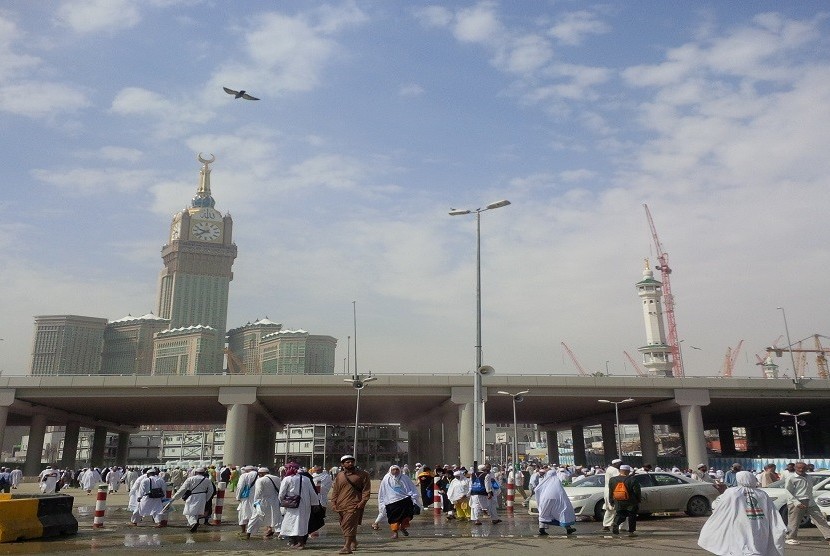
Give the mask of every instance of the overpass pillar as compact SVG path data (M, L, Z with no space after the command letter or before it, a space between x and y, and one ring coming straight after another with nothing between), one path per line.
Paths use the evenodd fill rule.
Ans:
M129 457L130 433L124 432L120 432L118 436L118 442L116 456L116 465L120 467L125 468L127 465Z
M41 470L41 462L44 442L47 422L47 415L37 414L32 417L30 427L26 458L23 471L25 476L38 476Z
M4 389L0 391L0 447L2 447L5 434L5 430L8 416L8 407L14 403L15 393L15 389Z
M90 452L90 467L102 467L104 464L104 458L106 449L107 431L106 427L100 426L94 427L93 441Z
M62 469L75 469L77 460L77 453L80 430L80 423L76 421L71 421L66 424L65 428L63 448L61 462Z
M653 421L652 415L647 413L642 413L638 415L638 428L643 464L649 463L656 467L657 459L657 446L655 440Z
M412 425L407 427L408 433L408 449L407 460L410 465L411 470L415 470L415 463L420 462L419 441L420 431L416 429L416 426Z
M556 429L551 427L546 427L542 428L538 428L540 440L546 442L548 457L548 462L553 463L559 463L559 457L558 434Z
M688 468L694 469L701 463L708 464L701 407L710 404L709 390L675 389L675 401L680 407L680 414L684 436Z
M718 428L719 441L722 456L732 456L736 453L733 428L730 426L722 426Z
M258 463L257 458L259 453L257 439L257 427L258 417L249 406L246 423L245 438L244 460L247 465L255 465Z
M468 468L472 469L473 462L477 459L474 450L473 432L474 424L473 408L474 394L473 387L452 387L451 401L459 406L459 455L460 459L459 464Z
M603 449L604 453L605 463L608 464L614 459L621 457L618 453L617 447L615 426L615 422L602 422L601 425Z
M444 414L443 423L443 441L442 445L443 449L443 462L450 464L460 464L459 439L459 418L460 410L458 406L452 405L450 410Z
M219 393L218 401L227 407L227 413L225 426L224 463L228 465L244 466L250 463L246 458L249 454L248 419L250 407L257 399L257 387L221 387Z
M575 425L571 427L573 456L574 458L574 465L581 466L585 466L587 462L585 448L584 430L582 425Z

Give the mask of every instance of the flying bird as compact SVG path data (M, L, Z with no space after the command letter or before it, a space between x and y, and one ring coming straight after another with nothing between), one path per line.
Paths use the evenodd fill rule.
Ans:
M223 89L227 94L232 95L237 99L242 98L248 100L261 100L258 98L254 97L250 95L244 90L237 91L223 86Z

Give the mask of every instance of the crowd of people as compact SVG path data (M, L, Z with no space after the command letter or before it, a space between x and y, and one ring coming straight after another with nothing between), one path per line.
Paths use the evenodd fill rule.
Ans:
M603 532L611 537L620 535L624 523L629 536L637 536L637 516L642 497L640 484L632 477L651 471L664 471L715 485L722 494L712 503L712 514L701 530L698 545L714 554L783 554L784 544L797 545L799 525L809 515L826 541L830 542L830 527L817 505L808 473L814 468L805 462L791 462L779 473L773 463L760 470L746 471L736 462L727 471L712 470L702 463L695 470L675 468L664 470L647 465L636 469L615 458L606 468L535 463L521 465L514 478L508 468L485 463L472 470L458 465L427 466L417 463L411 471L408 465L391 465L378 487L378 514L371 527L378 531L385 520L393 539L408 536L412 519L437 501L445 518L480 526L485 519L498 526L509 480L525 506L533 495L538 509L539 536L547 536L549 526L563 527L566 537L576 533L574 509L564 487L588 475L605 474ZM357 468L354 456L347 455L330 471L318 466L307 469L291 462L275 470L262 466L216 466L166 469L125 467L85 468L77 471L46 468L38 478L41 492L48 494L75 487L90 493L103 482L111 493L116 493L123 484L129 493L130 525L136 526L147 517L158 527L164 527L176 501L183 501L182 513L192 533L202 524L209 526L220 481L236 500L240 539L249 539L255 535L284 538L293 549L303 549L324 523L328 509L337 515L345 542L339 554L350 554L358 547L357 532L371 492L370 474ZM781 479L787 495L787 526L764 488ZM0 489L6 492L19 486L24 474L18 469L0 468Z

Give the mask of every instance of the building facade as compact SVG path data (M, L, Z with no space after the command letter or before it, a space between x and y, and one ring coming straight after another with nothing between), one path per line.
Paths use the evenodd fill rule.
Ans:
M78 375L99 374L101 369L105 327L108 319L74 315L43 315L35 317L35 325L30 372L33 375Z
M311 335L303 330L281 330L262 337L260 347L261 374L334 374L334 359L337 340L330 336Z
M128 316L108 323L104 332L104 349L101 370L102 374L127 375L151 375L154 361L154 341L155 335L169 327L169 320L158 317L151 313L138 317Z
M267 317L231 330L227 333L228 347L228 369L233 374L262 374L261 355L261 350L260 346L263 336L280 331L282 327L281 323L272 322Z

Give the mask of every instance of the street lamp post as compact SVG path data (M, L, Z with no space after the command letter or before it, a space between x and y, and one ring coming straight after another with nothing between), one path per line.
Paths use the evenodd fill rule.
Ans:
M448 215L455 216L467 215L474 213L476 217L477 249L476 272L476 364L474 372L473 411L473 468L476 469L480 458L482 458L482 402L481 381L482 359L481 316L481 213L485 211L500 208L510 204L509 200L501 200L487 205L486 207L473 210L465 209L451 209Z
M507 395L512 397L513 417L513 426L514 432L512 445L513 455L513 469L514 477L518 476L519 469L518 454L518 437L517 414L516 404L523 401L523 396L529 392L529 390L525 390L514 394L504 391L498 391L498 394Z
M785 331L787 338L789 353L790 355L793 374L793 379L797 384L800 377L798 376L792 349L793 349L793 345L791 341L789 332L787 319L785 309L780 306L776 308L782 312L785 327Z
M614 401L602 399L598 400L598 402L603 403L607 403L614 404L615 410L616 428L617 446L618 452L617 457L620 458L622 457L621 439L621 430L619 416L619 405L625 403L634 401L633 397L618 401Z
M799 428L799 418L806 415L808 415L812 412L806 411L795 414L788 412L781 412L780 415L785 416L793 417L794 421L796 441L797 445L797 455L799 462L802 458L802 454L800 441Z
M344 379L344 382L350 383L356 391L355 429L354 436L353 451L352 455L357 459L358 428L359 422L360 397L360 393L367 383L378 379L373 376L362 377L358 374L354 374L352 378Z

